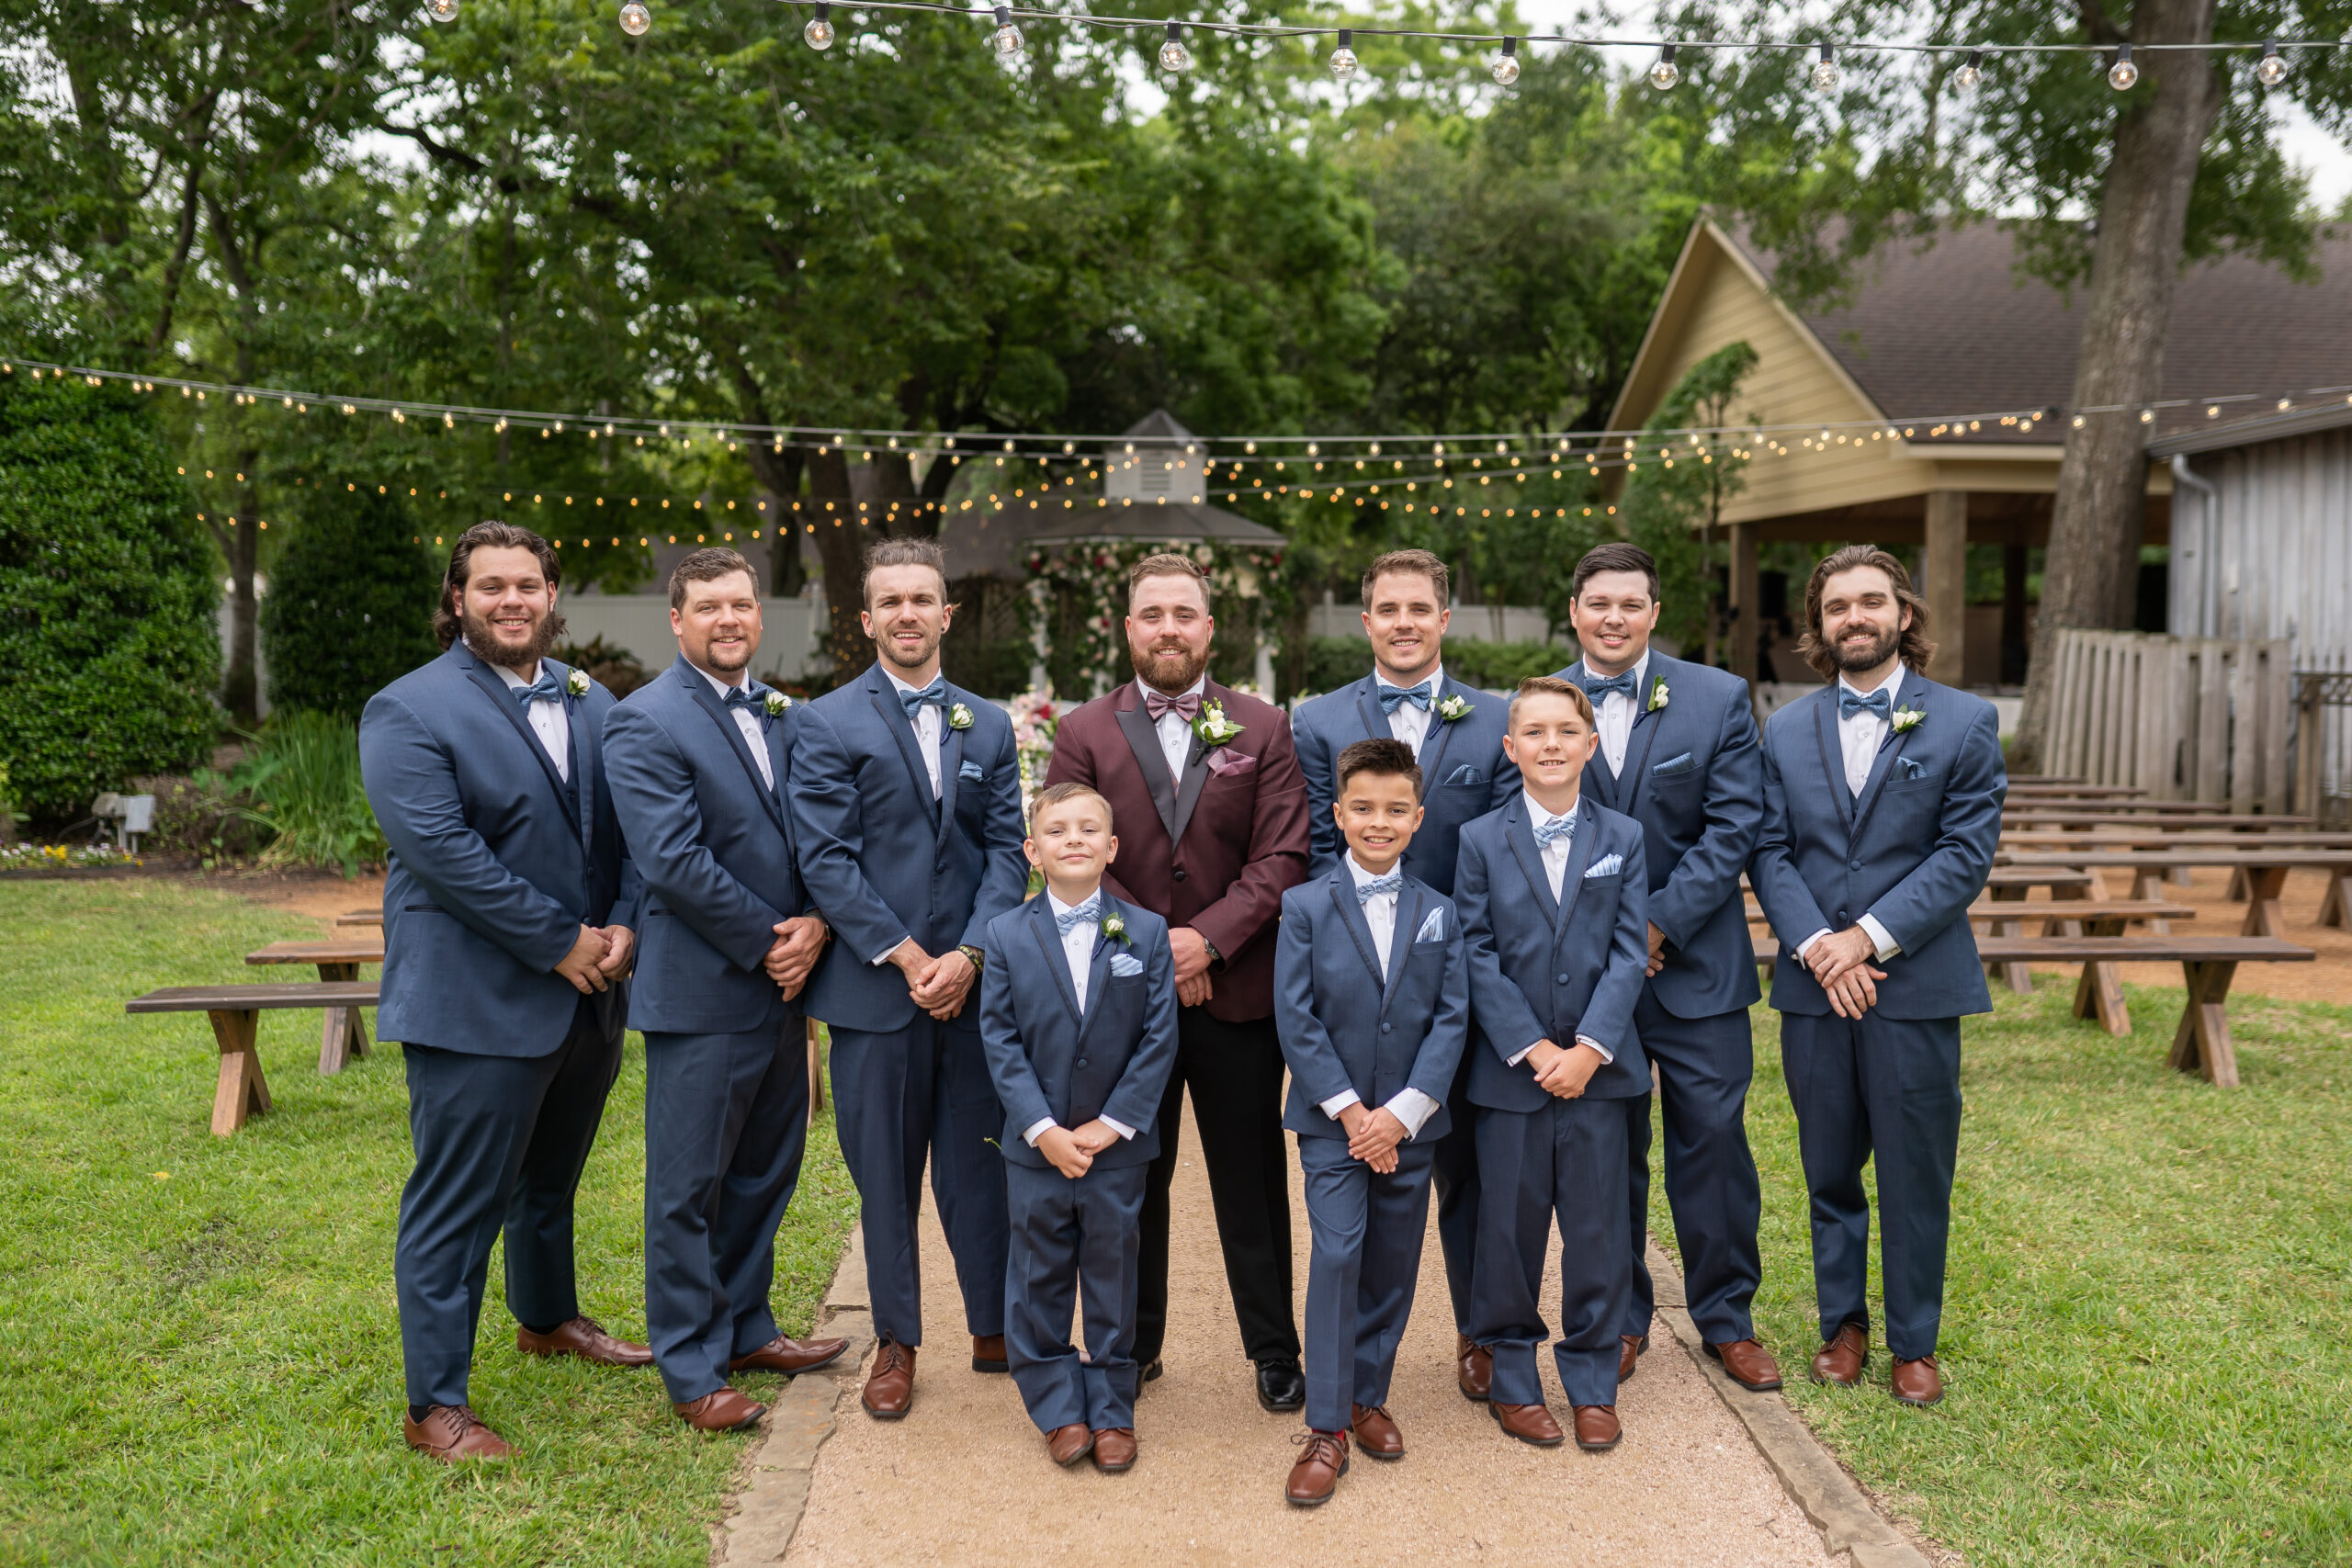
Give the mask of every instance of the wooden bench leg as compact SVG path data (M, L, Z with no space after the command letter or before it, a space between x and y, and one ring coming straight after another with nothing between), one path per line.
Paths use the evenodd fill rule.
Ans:
M823 1109L825 1100L824 1070L824 1055L820 1038L820 1023L813 1019L806 1021L807 1057L809 1089L808 1105L808 1122L813 1126Z
M2103 961L2086 961L2082 967L2074 1001L2073 1017L2097 1020L2110 1035L2122 1036L2130 1034L2132 1022L2115 964ZM2110 936L2122 932L2122 919L2088 921L2091 935ZM2085 922L2066 922L2078 928Z
M2164 898L2164 881L2166 874L2156 870L2142 869L2135 872L2132 896L2134 899L2160 901ZM2170 921L2164 919L2152 919L2148 923L2148 931L2153 934L2170 934Z
M2247 897L2248 874L2244 867L2233 868L2230 883L2225 895L2227 899L2233 902L2245 900Z
M2240 1080L2225 1012L2226 998L2237 965L2233 963L2183 963L2186 988L2185 1007L2167 1064L2180 1072L2198 1072L2217 1088L2239 1087Z
M322 1077L339 1075L352 1057L367 1055L366 1033L358 1009L353 1008L328 1008L324 1010L318 1070ZM358 965L354 963L321 963L317 966L322 982L346 982L358 980Z
M2289 868L2270 866L2248 867L2249 897L2247 917L2242 927L2242 934L2284 940L2281 899Z
M243 1126L250 1115L267 1112L271 1102L256 1049L258 1010L212 1010L209 1015L215 1033L220 1058L210 1131L216 1135L228 1136Z
M2328 886L2320 912L2319 922L2322 927L2342 929L2352 924L2352 876L2332 869L2328 874Z
M2008 962L1986 966L1989 976L1996 970L2013 994L2030 995L2032 987L2030 965L2019 962ZM1996 936L2014 936L2023 934L2023 919L2004 918L1993 920L1990 933ZM1996 889L1991 896L1993 900L1998 902L2024 902L2030 890L2020 887Z

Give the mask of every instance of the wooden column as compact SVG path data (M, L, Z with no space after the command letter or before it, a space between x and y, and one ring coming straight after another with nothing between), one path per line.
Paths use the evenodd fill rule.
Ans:
M1929 492L1926 500L1925 539L1926 596L1929 618L1928 636L1939 646L1930 674L1943 683L1957 686L1962 683L1965 649L1967 496L1965 491L1941 490Z
M1758 652L1761 627L1759 614L1758 545L1755 525L1729 524L1729 585L1731 601L1729 669L1754 685L1758 674Z

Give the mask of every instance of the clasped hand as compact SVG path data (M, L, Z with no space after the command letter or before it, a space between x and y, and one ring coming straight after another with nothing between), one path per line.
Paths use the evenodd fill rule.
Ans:
M1555 1097L1573 1100L1582 1096L1592 1076L1604 1062L1600 1053L1580 1041L1565 1049L1546 1039L1531 1047L1524 1060L1533 1069L1538 1085Z
M1039 1134L1035 1146L1053 1167L1073 1180L1088 1173L1095 1156L1119 1140L1119 1134L1098 1117L1073 1130L1053 1125Z
M610 984L627 976L633 950L633 931L626 926L615 925L599 928L582 924L571 950L553 970L570 982L583 995L606 990Z
M1859 925L1819 937L1804 953L1801 959L1826 993L1837 1015L1857 1021L1875 1003L1875 983L1887 977L1885 971L1873 966L1878 946L1867 931Z
M1397 1168L1397 1147L1408 1134L1400 1120L1385 1107L1368 1109L1359 1101L1342 1108L1338 1117L1349 1137L1349 1153L1378 1174L1390 1174Z
M1188 926L1170 926L1169 933L1173 973L1180 1006L1199 1006L1211 999L1214 991L1207 941L1199 931Z
M933 959L910 936L890 955L890 960L908 979L910 1001L934 1018L945 1021L960 1013L978 972L970 959L957 947Z
M763 968L778 986L785 999L793 999L804 987L830 933L822 918L811 915L788 919L773 926L776 940L763 960Z

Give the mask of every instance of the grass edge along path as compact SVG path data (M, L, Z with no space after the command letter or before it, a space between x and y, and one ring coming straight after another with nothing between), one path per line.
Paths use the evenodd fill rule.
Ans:
M237 894L179 882L0 882L0 1563L704 1563L746 1438L695 1435L673 1417L654 1371L618 1371L518 1356L493 1255L471 1390L476 1408L523 1450L512 1466L450 1472L412 1458L400 1439L401 1363L390 1262L398 1192L409 1165L401 1055L388 1046L332 1079L316 1075L317 1014L264 1013L260 1039L276 1107L229 1139L207 1131L216 1055L203 1015L125 1016L122 1001L154 986L250 980L243 953L270 940L317 935L315 920L258 907ZM630 1337L642 1337L643 1043L632 1033L580 1194L578 1254L584 1310ZM806 1330L857 1206L827 1117L820 1117L779 1247L777 1309L787 1333ZM756 1397L782 1380L753 1375L740 1381Z

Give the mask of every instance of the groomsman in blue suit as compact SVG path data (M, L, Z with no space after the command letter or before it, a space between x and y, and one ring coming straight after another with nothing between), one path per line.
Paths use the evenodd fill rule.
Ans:
M981 1033L997 1094L1006 1108L1001 1141L1012 1224L1006 1300L1007 1349L1013 1378L1055 1462L1067 1466L1091 1453L1097 1469L1112 1474L1132 1469L1138 1454L1134 1413L1140 1369L1136 1355L1143 1210L1149 1166L1159 1151L1158 1110L1179 1055L1177 994L1168 926L1159 916L1111 896L1102 879L1117 849L1110 804L1089 785L1061 782L1039 793L1025 852L1045 878L1044 894L990 922L990 964L981 980ZM1086 1355L1069 1342L1075 1295L1083 1302Z
M1453 1129L1445 1104L1467 1036L1468 990L1462 926L1451 899L1399 868L1426 818L1419 772L1405 741L1376 738L1350 744L1338 756L1339 822L1347 848L1340 866L1284 894L1276 959L1276 1017L1292 1079L1283 1125L1296 1134L1312 1237L1305 1334L1307 1435L1284 1486L1292 1505L1311 1507L1329 1500L1349 1466L1350 1438L1370 1458L1401 1460L1404 1439L1385 1406L1396 1352L1412 1307L1424 1240L1433 1154L1453 1135L1468 1144L1468 1129Z
M1740 883L1762 819L1760 747L1747 682L1723 671L1668 657L1650 645L1659 614L1657 572L1649 554L1631 543L1609 542L1588 551L1574 571L1571 614L1584 657L1561 674L1580 685L1593 703L1600 746L1584 782L1589 795L1643 826L1648 881L1647 981L1634 1020L1645 1051L1657 1072L1665 1130L1664 1177L1683 1266L1690 1310L1707 1350L1736 1382L1759 1392L1782 1386L1779 1366L1755 1339L1750 1306L1759 1282L1760 1188L1743 1119L1754 1064L1748 1008L1759 998ZM1650 1333L1655 1293L1645 1260L1653 1096L1627 1099L1633 1297L1620 1356L1620 1381L1631 1376Z
M1362 619L1373 650L1372 674L1301 705L1293 720L1295 740L1309 794L1312 877L1337 871L1345 849L1335 818L1337 758L1349 745L1367 739L1396 739L1409 747L1419 767L1423 821L1405 852L1402 870L1442 896L1453 890L1459 833L1464 825L1519 795L1519 775L1503 756L1506 701L1449 676L1442 664L1442 640L1450 622L1450 572L1439 556L1410 548L1377 557L1363 572ZM1433 1172L1440 1238L1457 1333L1457 1379L1464 1394L1476 1401L1487 1398L1491 1357L1467 1336L1479 1191L1467 1090L1468 1057L1464 1053L1446 1100L1449 1120L1460 1134L1436 1142Z
M795 739L791 818L804 883L834 938L809 987L808 1012L831 1027L837 1126L845 1160L860 1192L870 1301L879 1346L862 1399L876 1418L899 1419L910 1409L922 1324L917 1222L925 1158L963 1297L976 1371L1007 1371L1003 1339L1008 1223L1004 1164L996 1146L1005 1118L989 1075L971 992L988 955L988 922L1022 901L1028 878L1012 726L1001 707L944 682L938 649L950 618L944 558L934 540L886 539L866 551L861 623L878 649L875 666L808 705Z
M839 1337L802 1344L780 1333L769 1306L776 1233L797 1181L808 1122L808 1087L801 992L827 935L798 880L784 796L793 750L790 703L748 675L762 637L758 578L749 561L730 548L693 552L674 570L669 588L679 660L614 710L606 723L606 757L616 812L646 890L629 1021L646 1039L646 1292L650 1347L677 1415L700 1430L730 1430L752 1425L765 1408L727 1384L731 1371L799 1372L830 1363L847 1348Z
M1925 678L1933 652L1924 604L1894 555L1861 544L1843 547L1816 565L1806 588L1804 656L1832 684L1774 713L1763 736L1765 821L1750 876L1781 944L1770 999L1781 1017L1781 1062L1799 1124L1801 1157L1810 1194L1817 1305L1824 1345L1811 1364L1815 1381L1853 1387L1868 1364L1868 1208L1862 1168L1875 1159L1883 1280L1894 1397L1921 1406L1942 1397L1937 1350L1960 1120L1960 1018L1992 1007L1966 910L1984 886L1997 844L2007 777L1992 705Z
M1641 827L1579 792L1597 743L1590 704L1578 685L1553 676L1524 679L1511 700L1507 750L1522 779L1521 796L1463 829L1455 896L1464 931L1472 1004L1471 1084L1482 1190L1472 1335L1493 1352L1490 1413L1506 1434L1536 1446L1558 1446L1566 1436L1544 1401L1535 1353L1546 1332L1538 1303L1553 1221L1561 1233L1561 1336L1554 1353L1580 1449L1613 1449L1623 1435L1615 1406L1622 1326L1630 1307L1625 1100L1647 1091L1650 1071L1632 1022L1645 975L1647 884Z
M573 1267L573 1198L620 1063L638 889L605 785L601 731L615 701L600 683L546 657L564 625L555 609L560 572L554 549L529 530L489 521L467 530L451 552L434 620L445 654L370 698L358 730L368 798L390 846L379 1034L402 1043L415 1164L401 1194L394 1263L407 1390L406 1441L435 1460L505 1459L514 1450L470 1409L467 1384L491 1249L503 1232L506 1300L521 1352L626 1367L650 1363L648 1348L617 1339L581 1312Z

